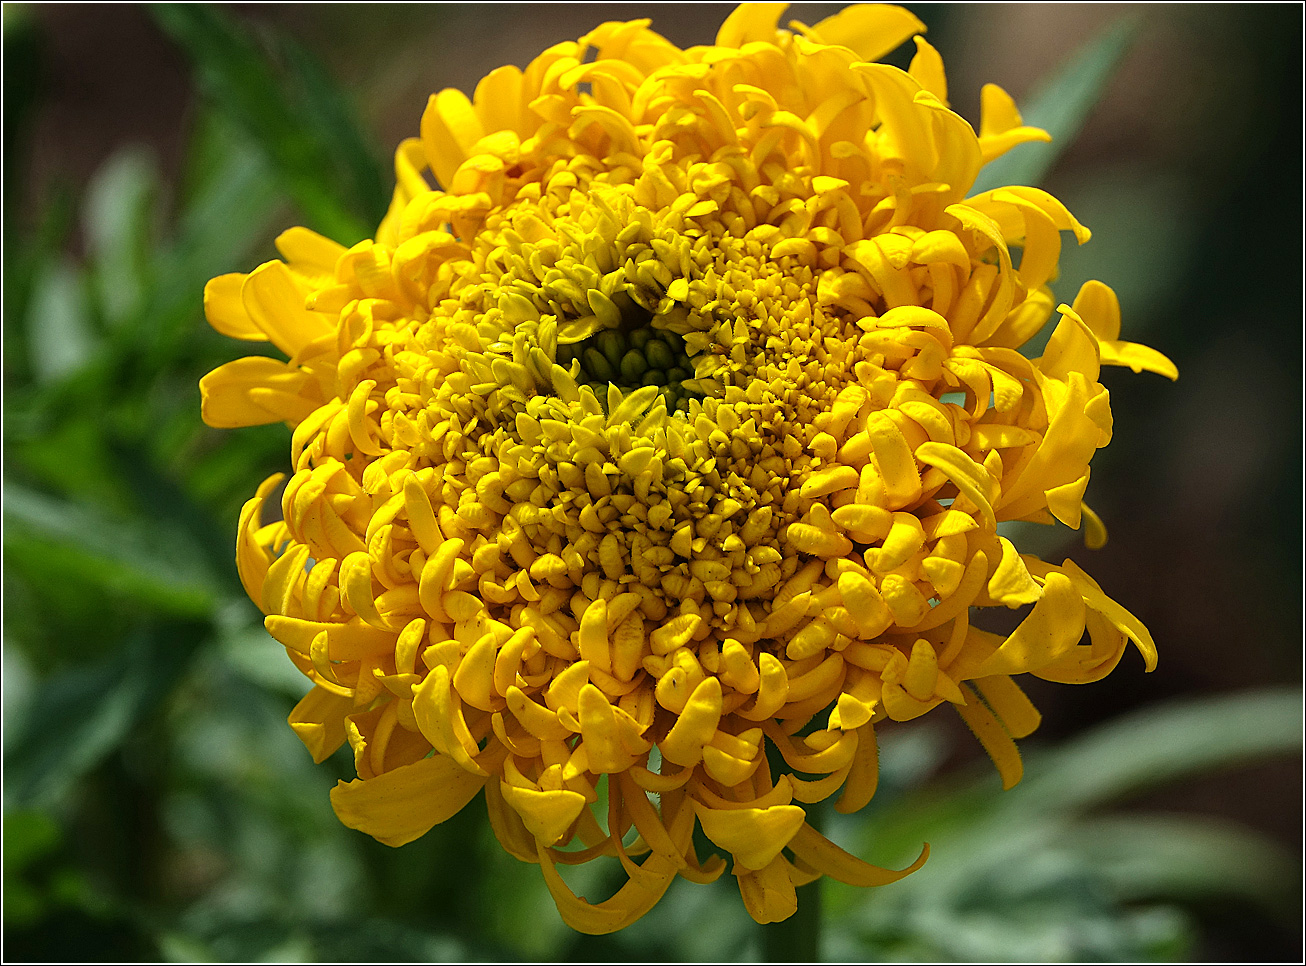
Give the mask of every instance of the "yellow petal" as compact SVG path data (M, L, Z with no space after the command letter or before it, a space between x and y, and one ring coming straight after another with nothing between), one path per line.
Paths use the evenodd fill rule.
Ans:
M988 593L993 600L1006 606L1013 608L1032 603L1040 598L1042 591L1038 584L1034 581L1014 545L1004 537L999 537L1001 556L997 568L988 583Z
M1092 510L1087 504L1081 502L1081 511L1084 523L1084 536L1085 546L1089 549L1101 549L1108 541L1108 532L1106 526L1097 513Z
M564 921L573 929L591 935L607 934L621 929L640 918L658 902L676 875L677 865L665 856L652 854L640 868L641 875L628 881L615 895L603 902L592 904L574 894L558 873L553 859L543 846L538 846L538 855L547 886Z
M879 590L870 579L851 571L846 571L838 577L838 588L848 610L860 629L862 639L872 640L889 627L893 621L889 608Z
M1041 715L1013 679L1005 674L974 680L971 684L993 711L1013 738L1023 738L1033 733L1041 722Z
M274 614L266 617L264 623L269 633L282 644L304 655L309 654L312 642L319 634L326 633L329 645L328 656L331 661L341 662L372 658L393 653L397 636L395 632L379 629L357 618L346 623L318 622Z
M512 786L504 779L500 784L500 790L507 803L518 813L527 829L541 845L551 846L558 841L572 825L586 805L585 797L577 792L566 790L542 790Z
M522 726L528 733L541 740L560 741L570 737L572 733L560 723L556 714L530 699L525 693L515 686L507 688L506 698L509 708Z
M737 785L751 777L762 761L762 755L756 754L750 758L742 758L724 751L710 743L703 748L703 765L709 777L727 787Z
M538 846L536 840L527 830L519 813L508 804L503 795L501 782L488 781L485 785L487 813L495 836L506 851L521 862L538 863Z
M760 924L779 922L789 918L797 911L797 898L791 872L791 867L782 856L777 856L765 869L754 871L738 867L734 870L744 904L752 918Z
M481 710L490 711L495 708L497 695L494 689L493 677L497 652L494 635L487 633L477 640L461 658L451 682L465 703Z
M250 341L267 341L267 334L254 323L245 309L241 295L241 290L247 276L241 273L230 273L213 278L205 286L203 304L206 318L215 330L230 337Z
M421 137L428 163L442 187L448 190L459 165L467 159L473 146L485 133L470 100L462 92L455 89L446 89L431 96L421 122Z
M812 34L823 43L848 47L866 61L876 61L895 49L915 34L925 32L925 24L904 7L885 4L869 3L850 5L839 12L818 22L812 29Z
M917 50L909 66L908 73L921 84L922 88L933 94L945 105L947 104L947 87L943 61L937 50L922 37L916 35L914 39Z
M963 691L968 697L966 703L953 706L990 756L998 770L1004 789L1010 789L1020 782L1023 772L1023 766L1019 752L1011 736L991 710L983 703L968 685L963 685Z
M433 669L420 684L413 687L413 713L422 734L439 752L445 754L466 770L483 776L487 774L474 760L478 752L477 744L472 738L460 708L455 706L455 694L452 690L448 668L441 664Z
M522 134L527 133L522 130L522 72L516 66L508 65L491 71L478 83L474 93L473 102L483 130L488 133L510 130Z
M760 41L774 41L779 19L788 7L789 3L740 3L727 17L718 31L715 41L717 47L738 48L749 42Z
M1121 328L1121 312L1118 297L1110 287L1097 280L1089 280L1082 285L1074 301L1072 308L1083 319L1098 341L1109 342L1119 339Z
M659 745L664 758L674 763L684 765L695 765L702 759L703 747L713 738L723 710L721 686L717 677L707 677L696 687L668 735Z
M263 505L284 478L284 474L275 474L262 481L255 495L242 506L237 529L237 539L236 558L238 573L247 596L254 601L262 600L262 589L268 573L270 564L270 552L259 536L265 530L261 525Z
M790 848L793 853L813 868L841 882L858 886L878 886L895 882L920 868L929 857L929 844L924 846L919 856L910 866L900 871L886 869L869 864L835 845L806 823L799 830L791 841Z
M629 770L613 776L622 797L623 807L627 810L638 832L652 851L679 862L682 857L661 817L650 801L643 788L638 784Z
M202 416L206 424L218 428L234 428L279 422L298 423L312 414L318 404L301 394L310 385L310 376L303 371L273 358L254 356L234 360L206 374L200 381Z
M1058 310L1064 315L1053 333L1039 362L1039 368L1045 375L1065 381L1073 371L1091 380L1096 380L1100 371L1100 352L1097 340L1082 319L1069 306L1061 305Z
M1118 603L1106 595L1092 578L1068 558L1062 565L1067 575L1074 583L1075 589L1087 606L1100 613L1130 638L1144 658L1146 670L1150 672L1157 666L1157 651L1150 633L1140 620Z
M695 801L694 807L705 835L714 843L732 854L737 863L750 870L759 870L769 865L787 845L805 821L805 811L798 805L779 805L766 808L715 809Z
M916 458L922 462L940 469L960 492L977 506L983 515L986 524L991 528L997 526L992 505L998 494L998 486L986 469L966 453L954 446L929 440L916 448Z
M293 227L281 233L274 242L278 250L293 269L323 276L333 276L338 259L346 252L345 247L331 239L303 227Z
M756 699L753 707L736 711L740 716L753 721L761 721L771 717L779 711L787 701L789 685L787 674L780 660L768 652L762 652L758 657L758 665L760 681Z
M1099 343L1102 364L1128 367L1137 374L1146 371L1154 372L1172 380L1177 380L1178 376L1177 366L1168 357L1156 350L1144 345L1121 341Z
M1046 579L1042 596L1030 613L993 654L981 666L976 676L1023 673L1053 662L1077 644L1085 631L1084 601L1077 589L1063 573L1050 573Z
M1082 477L1060 486L1051 488L1045 491L1048 510L1058 521L1073 529L1078 529L1081 523L1083 498L1089 479L1089 474L1085 473Z
M362 618L370 625L383 629L387 627L377 610L373 589L373 566L372 559L366 551L357 551L348 555L340 565L340 587L342 595L358 616Z
M920 493L921 487L920 476L911 450L901 431L891 419L883 417L869 424L867 430L873 450L874 461L884 482L891 509L906 506L915 500Z
M635 760L635 750L646 751L650 745L639 737L639 726L627 713L611 704L601 690L588 682L581 688L578 701L578 718L589 762L589 771L596 773L615 773L623 771Z
M868 722L857 729L858 743L850 771L845 781L844 791L834 807L838 813L847 814L858 811L872 800L878 785L878 746L873 724Z
M470 774L448 757L437 754L366 780L341 781L330 793L331 801L338 818L344 825L365 832L384 844L397 847L415 840L462 809L485 783L485 777Z
M306 294L287 266L282 261L270 261L262 265L247 277L242 287L242 301L249 318L279 348L292 358L305 346L331 332L325 316L308 310L305 304Z
M326 760L345 740L345 716L355 711L353 696L343 696L320 686L315 686L296 705L289 715L288 721L291 727L310 752L316 764Z

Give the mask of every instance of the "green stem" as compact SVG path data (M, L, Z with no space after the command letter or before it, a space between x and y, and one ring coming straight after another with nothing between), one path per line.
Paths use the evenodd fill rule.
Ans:
M794 915L783 921L762 926L762 959L766 962L791 962L800 963L820 961L820 934L821 926L820 879L796 889L798 906Z
M821 913L821 878L797 889L797 911L787 920L762 926L762 959L766 962L812 963L820 961ZM822 803L807 805L807 823L819 833L824 825Z

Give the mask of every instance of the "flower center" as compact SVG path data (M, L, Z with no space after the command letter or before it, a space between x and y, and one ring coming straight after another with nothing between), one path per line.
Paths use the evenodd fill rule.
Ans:
M567 172L491 218L448 283L431 287L443 296L411 340L421 352L396 354L400 374L392 407L397 435L428 468L416 474L445 539L463 539L472 560L460 583L509 628L543 620L556 632L558 657L591 603L605 600L613 643L580 656L625 683L644 666L659 679L658 699L674 709L706 670L730 676L720 663L725 643L738 651L740 673L756 666L753 644L778 636L767 624L774 590L805 566L816 571L854 546L830 524L829 496L845 489L850 500L863 476L836 463L837 439L817 431L841 398L848 416L865 407L883 408L897 379L872 363L872 346L844 308L818 302L813 251L780 247L749 236L746 216L706 202L683 211L640 205L641 184L587 183ZM414 574L422 573L425 552L419 546L409 562ZM693 662L674 655L692 641L700 651ZM683 675L659 666L673 659L687 665ZM884 495L868 476L865 499ZM644 621L657 628L646 643Z
M684 340L672 330L658 330L647 324L634 328L606 329L577 343L558 345L557 362L570 370L573 359L579 364L579 370L572 371L573 378L590 389L600 401L606 400L607 384L614 384L625 393L644 386L658 387L669 411L683 410L685 400L697 392L684 384L692 377L696 365L686 353Z

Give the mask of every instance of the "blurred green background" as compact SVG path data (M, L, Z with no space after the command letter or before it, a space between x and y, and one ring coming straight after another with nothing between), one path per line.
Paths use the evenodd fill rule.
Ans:
M709 42L730 7L717 4L147 7L4 5L4 956L17 960L754 959L763 949L729 876L711 888L680 882L642 923L610 938L580 937L560 924L537 870L508 858L492 840L479 802L414 844L392 851L338 825L327 789L352 771L347 751L316 768L283 719L306 688L241 592L232 561L236 512L258 482L288 460L284 426L221 433L199 423L198 377L250 349L212 333L201 316L203 283L276 256L270 241L284 228L303 223L349 244L369 234L389 198L392 148L416 129L428 94L449 85L468 91L493 66L518 64L606 19L645 17L679 45ZM1007 794L961 723L942 713L881 730L883 782L865 813L831 823L835 839L877 862L904 863L928 840L935 851L922 872L873 892L824 885L824 956L852 960L1292 960L1301 958L1302 324L1301 7L1024 4L917 7L948 67L953 108L977 123L980 84L1003 84L1034 122L1084 128L1062 154L1012 156L1011 177L1041 179L1096 233L1090 245L1066 253L1056 294L1067 302L1089 276L1117 288L1129 338L1158 347L1179 364L1180 382L1110 369L1116 438L1096 459L1089 499L1113 533L1107 548L1089 553L1064 528L1020 534L1053 561L1070 555L1153 630L1162 664L1149 676L1132 653L1109 679L1085 689L1027 682L1045 724L1026 742L1027 780ZM797 4L791 15L813 24L839 5ZM613 871L596 864L582 888L602 893Z

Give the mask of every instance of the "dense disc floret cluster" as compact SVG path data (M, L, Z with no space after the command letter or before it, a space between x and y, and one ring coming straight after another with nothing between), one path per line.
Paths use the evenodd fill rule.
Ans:
M205 303L211 324L235 338L271 340L290 361L254 356L221 367L203 380L205 415L212 425L291 424L293 469L276 515L265 508L281 478L267 480L241 516L239 573L271 632L314 684L290 720L318 761L348 741L359 776L332 793L340 819L394 845L416 838L483 791L495 832L509 853L541 865L564 918L582 931L613 931L648 911L677 874L704 882L731 868L752 916L770 922L795 911L794 887L823 874L870 886L899 878L839 850L807 825L803 805L833 797L841 812L861 809L876 789L875 725L953 705L1012 784L1021 772L1014 744L1039 722L1012 674L1083 683L1108 674L1132 639L1151 668L1156 654L1146 629L1069 560L1057 567L1019 552L997 529L1002 520L1056 521L1105 537L1083 500L1092 455L1112 434L1102 362L1175 375L1160 353L1119 340L1119 310L1110 288L1090 282L1061 316L1041 358L1017 351L1055 315L1050 289L1063 231L1089 235L1051 195L1021 186L966 196L983 162L1044 133L1024 126L1006 94L986 87L980 134L948 109L941 60L920 37L908 72L872 62L922 29L912 14L887 6L854 7L811 28L777 29L777 4L732 13L712 46L680 51L639 22L610 24L484 79L471 99L453 90L433 96L417 137L399 147L395 200L375 239L347 249L300 228L278 239L284 260L210 282ZM592 904L573 896L555 867L605 855L621 861L630 880L612 899ZM1012 634L995 636L970 624L978 607L1031 608ZM696 825L722 854L695 854Z

